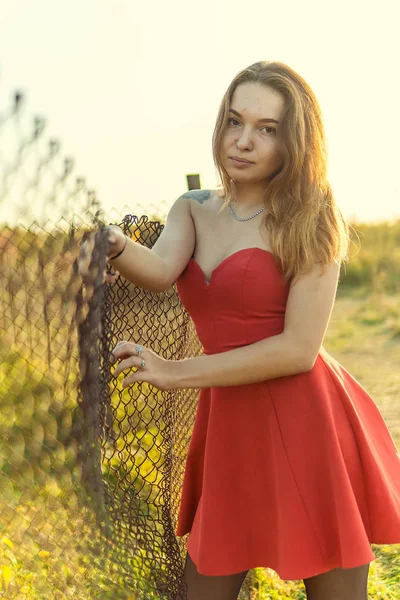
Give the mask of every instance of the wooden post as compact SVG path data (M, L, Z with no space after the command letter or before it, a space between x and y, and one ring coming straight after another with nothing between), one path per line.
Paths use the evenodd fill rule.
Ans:
M186 175L187 179L188 190L199 189L201 189L200 178L199 174L188 174L187 177Z

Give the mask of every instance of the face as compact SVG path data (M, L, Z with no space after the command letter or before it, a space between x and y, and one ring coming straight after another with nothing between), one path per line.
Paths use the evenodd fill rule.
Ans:
M280 125L284 109L284 97L278 92L267 86L252 82L248 82L238 85L233 94L230 105L229 119L222 139L222 158L224 166L231 178L238 182L258 184L265 181L278 170L282 163L277 136L277 131ZM232 156L246 159L253 164L239 164L232 160Z

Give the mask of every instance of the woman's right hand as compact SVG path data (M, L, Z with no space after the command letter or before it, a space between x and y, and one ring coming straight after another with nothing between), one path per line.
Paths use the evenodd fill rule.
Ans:
M87 275L95 243L95 238L96 232L92 232L82 244L79 251L78 266L78 271L84 281L87 280ZM109 252L107 256L107 263L111 257L116 255L124 247L126 240L126 236L120 227L116 225L105 226L107 231L109 244ZM103 277L103 283L114 283L119 276L119 272L117 271L113 274L109 274L105 269Z

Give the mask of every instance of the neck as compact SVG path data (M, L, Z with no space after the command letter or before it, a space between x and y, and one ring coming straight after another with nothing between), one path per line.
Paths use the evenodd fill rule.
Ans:
M235 207L242 208L247 212L254 212L265 205L264 202L264 193L268 182L263 181L256 184L236 184L236 192L234 192L234 197L232 206L235 210Z

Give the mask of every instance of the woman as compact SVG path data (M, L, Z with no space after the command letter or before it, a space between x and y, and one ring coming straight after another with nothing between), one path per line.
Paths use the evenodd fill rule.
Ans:
M178 537L189 533L185 570L189 600L236 600L248 569L265 566L274 569L282 579L304 580L308 600L366 600L369 563L376 558L370 544L400 543L400 457L379 410L362 386L322 347L336 295L341 262L348 259L349 232L327 181L325 137L319 104L309 85L288 66L279 62L258 62L238 73L222 98L213 138L213 156L222 181L220 189L184 193L172 207L163 231L151 250L127 239L117 227L110 227L110 259L120 275L149 290L163 291L176 281L179 295L194 322L206 356L170 362L137 342L120 342L112 352L119 362L114 375L136 366L138 370L124 380L124 387L144 380L162 389L201 388L195 423L187 458L177 532Z

